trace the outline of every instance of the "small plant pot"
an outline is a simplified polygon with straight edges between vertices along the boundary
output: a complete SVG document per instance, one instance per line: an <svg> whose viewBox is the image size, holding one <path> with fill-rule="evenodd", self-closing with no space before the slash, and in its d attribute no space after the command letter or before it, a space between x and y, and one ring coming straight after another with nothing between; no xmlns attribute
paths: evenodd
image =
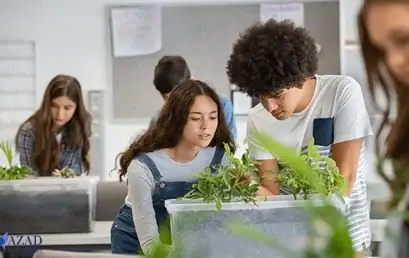
<svg viewBox="0 0 409 258"><path fill-rule="evenodd" d="M35 234L58 233L83 233L92 232L95 219L96 191L96 185L99 180L99 177L89 176L69 178L42 177L31 179L0 181L0 230L9 234Z"/></svg>
<svg viewBox="0 0 409 258"><path fill-rule="evenodd" d="M238 258L259 257L271 257L278 258L285 257L284 254L274 248L234 234L226 227L226 223L236 221L245 223L264 233L272 239L277 240L280 244L293 250L303 250L306 245L306 240L309 233L309 217L305 207L306 201L302 200L294 200L294 196L274 196L266 199L262 197L256 204L239 202L223 203L221 211L216 211L216 203L204 203L200 200L166 200L166 207L171 217L171 228L173 245L181 258L190 258L205 257L209 258L232 257Z"/></svg>

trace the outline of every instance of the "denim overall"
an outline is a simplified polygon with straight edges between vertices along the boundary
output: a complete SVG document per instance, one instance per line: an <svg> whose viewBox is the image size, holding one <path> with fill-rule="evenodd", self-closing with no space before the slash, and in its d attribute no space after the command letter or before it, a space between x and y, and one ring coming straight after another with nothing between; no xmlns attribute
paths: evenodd
<svg viewBox="0 0 409 258"><path fill-rule="evenodd" d="M177 182L167 182L161 180L162 176L157 167L150 157L144 154L137 156L137 160L145 164L151 170L155 183L155 187L152 198L157 223L160 228L160 238L163 244L171 245L170 232L170 226L169 215L165 206L165 200L182 197L192 189L192 184L195 182L185 182L181 181ZM121 208L113 223L111 230L111 247L112 253L121 254L142 254L142 252L139 241L137 236L132 214L132 208L124 204ZM215 165L220 165L225 152L224 147L216 147L214 156L209 166L213 169Z"/></svg>

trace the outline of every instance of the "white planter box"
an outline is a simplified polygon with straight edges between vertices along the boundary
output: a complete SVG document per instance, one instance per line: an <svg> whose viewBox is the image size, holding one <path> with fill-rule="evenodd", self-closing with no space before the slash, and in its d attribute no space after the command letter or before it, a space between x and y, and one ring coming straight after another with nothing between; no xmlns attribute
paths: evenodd
<svg viewBox="0 0 409 258"><path fill-rule="evenodd" d="M34 234L57 233L86 233L93 230L95 218L96 192L96 185L99 180L99 177L89 176L70 178L42 177L31 179L4 181L0 181L0 228L2 232L7 232L10 234Z"/></svg>
<svg viewBox="0 0 409 258"><path fill-rule="evenodd" d="M209 258L231 257L238 258L261 257L270 257L279 258L284 257L283 254L272 248L240 236L234 235L225 227L225 223L237 220L250 224L260 230L273 239L278 240L284 245L294 250L302 250L305 246L305 241L308 234L308 217L303 200L294 200L293 196L274 196L265 201L261 201L257 202L257 206L251 203L224 203L221 211L217 212L214 203L207 204L203 203L199 200L167 200L165 204L168 211L171 217L171 226L173 246L181 253L181 258L200 258L204 257Z"/></svg>

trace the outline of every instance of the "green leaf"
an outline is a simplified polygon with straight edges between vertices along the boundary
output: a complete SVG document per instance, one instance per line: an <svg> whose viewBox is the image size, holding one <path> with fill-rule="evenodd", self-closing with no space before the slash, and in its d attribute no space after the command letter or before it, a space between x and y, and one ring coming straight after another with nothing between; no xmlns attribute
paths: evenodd
<svg viewBox="0 0 409 258"><path fill-rule="evenodd" d="M251 158L247 152L243 154L241 158L238 158L232 153L228 144L223 144L230 164L215 167L216 171L214 174L210 173L210 169L206 168L203 172L197 174L198 182L192 186L192 191L184 196L185 199L201 199L205 202L214 202L218 211L221 209L222 203L226 202L230 202L234 199L240 200L246 202L254 202L256 194L258 190L258 184L251 185L247 183L247 179L252 181L259 182L260 180L257 169L257 161Z"/></svg>
<svg viewBox="0 0 409 258"><path fill-rule="evenodd" d="M222 202L219 198L217 199L216 200L216 210L219 211L221 210L222 206Z"/></svg>
<svg viewBox="0 0 409 258"><path fill-rule="evenodd" d="M13 152L14 154L13 148L11 142L5 140L1 140L0 143L0 149L3 153L5 156L8 163L8 167L2 166L0 164L0 180L16 180L25 178L31 175L32 171L30 167L14 165L13 162Z"/></svg>
<svg viewBox="0 0 409 258"><path fill-rule="evenodd" d="M2 139L0 142L0 149L3 153L5 156L9 166L10 168L13 164L13 150L11 142L7 141Z"/></svg>

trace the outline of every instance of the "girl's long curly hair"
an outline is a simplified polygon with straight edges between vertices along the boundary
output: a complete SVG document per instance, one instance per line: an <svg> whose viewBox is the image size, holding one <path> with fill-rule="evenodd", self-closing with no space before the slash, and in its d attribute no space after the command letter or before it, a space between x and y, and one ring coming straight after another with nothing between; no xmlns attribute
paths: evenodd
<svg viewBox="0 0 409 258"><path fill-rule="evenodd" d="M233 152L235 149L235 144L230 131L225 120L222 105L216 92L204 82L197 80L187 80L174 88L160 113L155 125L151 127L141 135L122 153L117 156L117 159L120 158L120 168L119 172L120 180L126 175L128 167L132 160L137 156L143 153L147 153L166 148L173 148L180 142L184 128L187 122L190 110L197 96L208 96L217 104L218 112L218 125L214 137L208 146L223 146L223 143L229 143Z"/></svg>

